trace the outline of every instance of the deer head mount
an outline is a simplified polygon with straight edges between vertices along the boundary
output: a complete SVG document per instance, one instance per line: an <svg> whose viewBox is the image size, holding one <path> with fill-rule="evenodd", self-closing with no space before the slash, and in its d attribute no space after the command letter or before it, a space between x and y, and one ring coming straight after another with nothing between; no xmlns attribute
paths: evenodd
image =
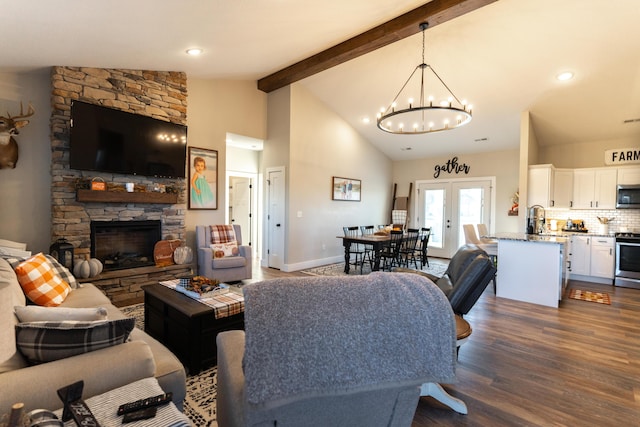
<svg viewBox="0 0 640 427"><path fill-rule="evenodd" d="M0 115L0 169L9 168L15 168L18 160L18 146L13 136L19 134L19 129L27 125L29 121L25 119L31 116L35 113L33 106L29 104L27 113L23 113L23 107L21 102L20 109L20 114L16 116L11 116L8 112L6 117Z"/></svg>

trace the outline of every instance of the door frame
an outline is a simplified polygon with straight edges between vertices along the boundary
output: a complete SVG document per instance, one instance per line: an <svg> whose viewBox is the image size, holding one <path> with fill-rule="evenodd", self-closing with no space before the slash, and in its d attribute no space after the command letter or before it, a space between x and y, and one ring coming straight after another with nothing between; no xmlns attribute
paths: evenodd
<svg viewBox="0 0 640 427"><path fill-rule="evenodd" d="M413 196L416 201L413 205L412 209L413 213L413 219L410 220L413 227L417 227L421 226L418 224L420 207L419 199L419 186L422 184L446 186L446 185L453 186L453 184L460 184L466 182L489 181L490 193L490 207L488 228L491 234L495 231L496 203L496 176L487 176L483 177L473 177L430 180L416 180L413 187L415 188ZM450 258L456 251L451 249L446 255ZM457 218L452 224L457 224Z"/></svg>

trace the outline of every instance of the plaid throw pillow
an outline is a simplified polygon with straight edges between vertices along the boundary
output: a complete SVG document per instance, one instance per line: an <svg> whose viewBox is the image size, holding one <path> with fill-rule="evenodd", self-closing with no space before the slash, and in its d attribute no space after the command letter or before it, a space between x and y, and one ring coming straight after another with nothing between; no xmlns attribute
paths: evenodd
<svg viewBox="0 0 640 427"><path fill-rule="evenodd" d="M80 287L76 279L70 271L63 265L59 263L57 259L50 255L45 254L46 259L49 261L52 267L58 276L63 280L67 282L72 289ZM28 258L14 257L9 257L3 256L4 259L11 265L14 270L19 264Z"/></svg>
<svg viewBox="0 0 640 427"><path fill-rule="evenodd" d="M33 364L48 362L81 354L124 343L128 338L135 324L135 318L127 318L118 320L106 321L47 321L20 323L16 325L16 345L20 352Z"/></svg>
<svg viewBox="0 0 640 427"><path fill-rule="evenodd" d="M211 243L213 244L226 243L231 242L236 240L235 232L232 225L210 225L211 235Z"/></svg>
<svg viewBox="0 0 640 427"><path fill-rule="evenodd" d="M14 269L19 282L27 298L38 305L50 307L60 305L69 293L71 289L68 283L61 279L56 273L51 264L41 252L21 263Z"/></svg>

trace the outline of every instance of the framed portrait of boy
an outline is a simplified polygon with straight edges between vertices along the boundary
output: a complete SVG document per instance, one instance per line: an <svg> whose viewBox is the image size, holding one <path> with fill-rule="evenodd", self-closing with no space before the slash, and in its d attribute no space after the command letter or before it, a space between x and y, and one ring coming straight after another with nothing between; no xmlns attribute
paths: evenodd
<svg viewBox="0 0 640 427"><path fill-rule="evenodd" d="M187 193L188 203L188 209L217 209L217 184L218 162L218 151L194 147L188 147L188 168L189 172L188 177L188 189Z"/></svg>
<svg viewBox="0 0 640 427"><path fill-rule="evenodd" d="M361 180L357 179L340 177L333 176L332 181L332 200L351 201L361 201Z"/></svg>

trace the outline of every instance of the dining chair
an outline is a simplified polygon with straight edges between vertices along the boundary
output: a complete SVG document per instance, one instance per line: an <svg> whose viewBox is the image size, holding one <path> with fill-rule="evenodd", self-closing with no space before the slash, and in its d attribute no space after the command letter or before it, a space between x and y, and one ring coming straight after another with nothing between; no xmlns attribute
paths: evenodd
<svg viewBox="0 0 640 427"><path fill-rule="evenodd" d="M425 263L429 267L428 257L427 252L428 254L428 245L430 237L431 231L431 227L421 227L419 237L417 251L419 252L421 265L420 269L424 268Z"/></svg>
<svg viewBox="0 0 640 427"><path fill-rule="evenodd" d="M420 230L415 228L408 228L405 234L401 245L400 254L400 262L401 266L408 268L410 263L413 262L416 268L418 268L418 262L416 256L416 249L418 241Z"/></svg>
<svg viewBox="0 0 640 427"><path fill-rule="evenodd" d="M372 270L373 269L374 257L374 250L373 245L367 244L363 244L364 250L363 263L367 261L367 259L369 263ZM376 230L374 225L368 225L366 226L360 226L360 231L362 236L373 235Z"/></svg>
<svg viewBox="0 0 640 427"><path fill-rule="evenodd" d="M388 244L384 246L380 254L381 259L383 262L382 269L390 271L395 267L400 267L400 251L404 235L403 231L399 230L390 230L390 239Z"/></svg>
<svg viewBox="0 0 640 427"><path fill-rule="evenodd" d="M362 274L364 259L365 252L364 245L357 243L352 243L350 246L350 257L349 264L354 266L354 269L360 268L360 273ZM348 227L343 227L344 237L360 237L360 230L358 226L350 226ZM351 260L351 256L353 256L353 263Z"/></svg>

